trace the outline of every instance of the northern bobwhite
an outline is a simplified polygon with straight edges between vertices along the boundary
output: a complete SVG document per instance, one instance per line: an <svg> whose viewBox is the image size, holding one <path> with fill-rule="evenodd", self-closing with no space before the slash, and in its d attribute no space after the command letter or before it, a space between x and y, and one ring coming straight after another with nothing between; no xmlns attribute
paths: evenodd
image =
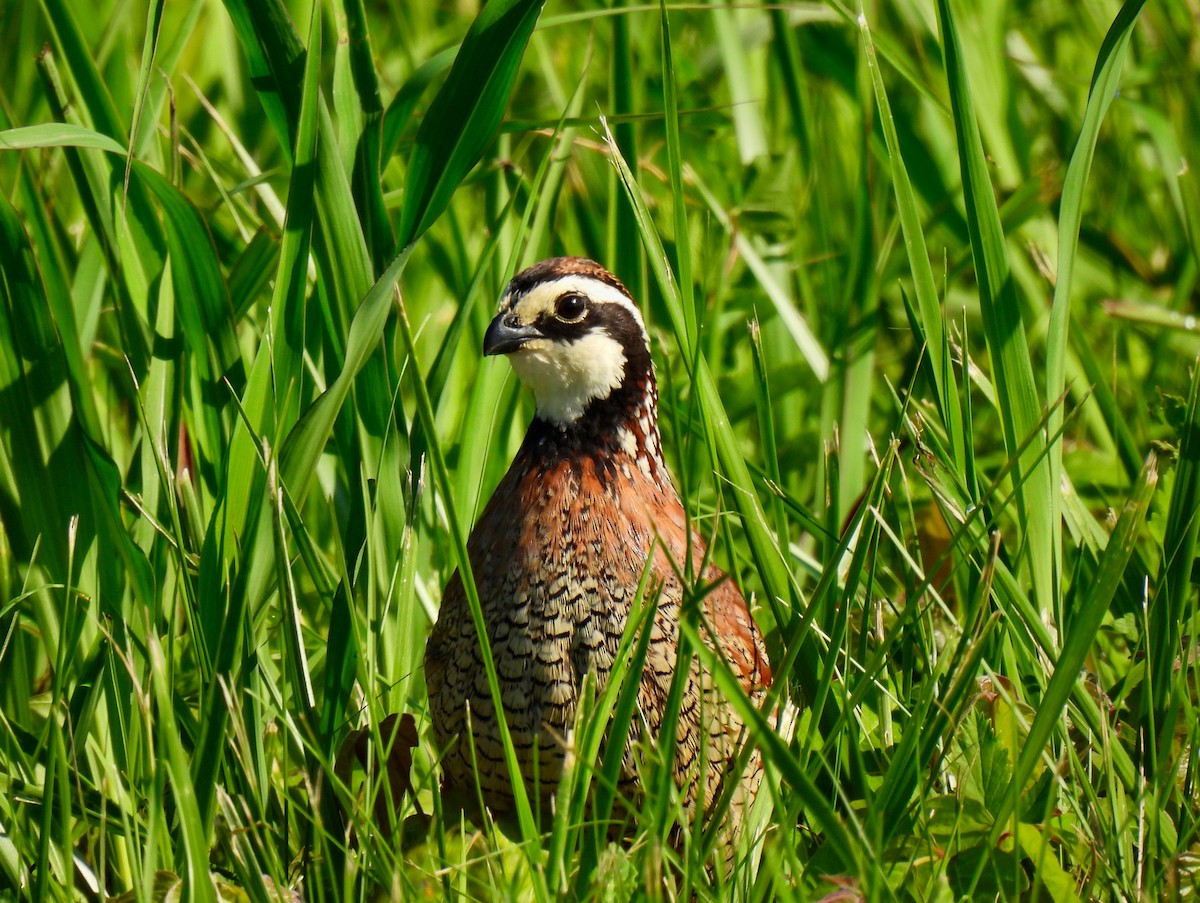
<svg viewBox="0 0 1200 903"><path fill-rule="evenodd" d="M563 739L573 725L584 675L594 673L598 695L606 684L648 556L653 553L651 590L659 596L634 719L622 765L621 792L635 798L638 791L638 745L643 738L657 743L675 667L683 587L672 562L705 559L703 542L687 528L684 508L669 478L660 447L655 373L641 313L621 281L597 263L583 258L561 257L540 262L511 279L483 341L484 355L504 354L536 399L536 413L517 455L470 536L468 550L502 690L503 705L531 801L546 807L555 791L564 765ZM446 787L470 790L478 780L486 806L499 813L512 809L513 798L477 635L457 572L448 583L424 658L434 738L445 752L442 765ZM726 779L740 781L734 799L749 797L762 774L757 754L743 774L729 775L744 733L742 723L694 656L679 717L673 771L687 806L710 806ZM712 566L700 576L713 587L702 600L705 639L724 655L753 699L760 699L772 678L763 641L739 589ZM475 748L475 768L464 733L469 713Z"/></svg>

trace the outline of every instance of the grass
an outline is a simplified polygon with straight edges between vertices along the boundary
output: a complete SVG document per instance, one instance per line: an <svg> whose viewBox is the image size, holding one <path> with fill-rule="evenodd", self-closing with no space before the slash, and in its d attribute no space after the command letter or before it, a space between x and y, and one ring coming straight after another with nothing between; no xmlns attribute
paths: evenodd
<svg viewBox="0 0 1200 903"><path fill-rule="evenodd" d="M1200 253L1195 10L1182 0L1039 7L1013 3L757 4L382 4L226 0L225 5L44 1L15 6L0 24L8 48L0 91L0 899L365 899L427 897L578 899L1150 900L1194 897L1200 882L1196 548L1200 506L1200 338L1193 323ZM584 253L612 266L641 299L654 335L666 452L693 521L754 603L777 673L770 706L757 712L685 622L684 635L753 726L768 775L732 856L706 825L679 822L679 800L655 755L646 762L649 793L628 843L610 844L592 819L614 804L608 720L636 718L631 680L596 689L571 739L577 755L550 817L525 805L504 825L466 823L439 799L420 662L429 625L472 524L516 449L532 410L506 364L481 360L478 343L507 276L549 253ZM636 676L644 635L630 631L624 660Z"/></svg>

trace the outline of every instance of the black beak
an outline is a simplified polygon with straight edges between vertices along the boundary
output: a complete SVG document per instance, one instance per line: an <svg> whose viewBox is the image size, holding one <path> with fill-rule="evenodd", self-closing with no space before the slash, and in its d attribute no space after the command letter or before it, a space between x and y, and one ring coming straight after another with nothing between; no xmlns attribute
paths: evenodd
<svg viewBox="0 0 1200 903"><path fill-rule="evenodd" d="M518 350L531 340L543 337L542 332L531 326L521 325L511 321L511 313L505 313L497 316L488 327L483 342L483 352L485 356L511 353Z"/></svg>

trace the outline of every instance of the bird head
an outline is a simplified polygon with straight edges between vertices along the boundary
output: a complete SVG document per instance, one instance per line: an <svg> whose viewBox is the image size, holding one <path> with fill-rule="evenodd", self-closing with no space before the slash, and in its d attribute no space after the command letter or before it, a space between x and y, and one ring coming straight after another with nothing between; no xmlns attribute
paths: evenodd
<svg viewBox="0 0 1200 903"><path fill-rule="evenodd" d="M561 257L540 262L516 275L507 285L496 315L484 336L484 355L506 354L520 380L534 393L539 418L564 428L576 423L594 403L606 401L623 389L652 389L652 367L643 319L634 301L619 280L599 264L583 258Z"/></svg>

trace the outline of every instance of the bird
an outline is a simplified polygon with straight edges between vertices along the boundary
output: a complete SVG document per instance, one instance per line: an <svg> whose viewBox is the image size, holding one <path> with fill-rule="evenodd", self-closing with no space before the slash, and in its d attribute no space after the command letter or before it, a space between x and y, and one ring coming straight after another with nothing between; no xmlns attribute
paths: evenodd
<svg viewBox="0 0 1200 903"><path fill-rule="evenodd" d="M640 309L620 280L595 260L557 256L528 267L510 279L483 339L483 356L504 355L535 400L535 414L514 459L469 536L467 549L499 682L502 705L521 773L534 804L548 811L567 762L566 745L589 673L599 696L605 688L645 570L651 575L645 598L656 598L644 666L638 679L637 706L623 754L618 789L621 799L636 800L641 795L639 743L648 742L669 750L660 734L677 665L682 610L689 591L681 571L683 561L708 562L705 545L691 525L664 461L658 422L658 390L648 335ZM457 570L446 587L425 651L424 666L433 736L441 755L442 788L480 795L493 814L512 813L515 801L477 632ZM687 813L707 812L732 780L734 807L746 805L761 781L761 757L753 749L740 773L733 772L747 729L698 657L691 656L676 726L672 774ZM752 701L760 705L772 680L765 642L737 585L710 563L701 570L701 635L723 657Z"/></svg>

